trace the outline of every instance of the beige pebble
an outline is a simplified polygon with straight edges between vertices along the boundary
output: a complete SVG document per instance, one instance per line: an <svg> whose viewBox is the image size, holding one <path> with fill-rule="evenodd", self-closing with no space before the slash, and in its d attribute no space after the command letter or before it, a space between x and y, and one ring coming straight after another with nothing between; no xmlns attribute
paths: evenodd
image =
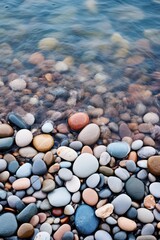
<svg viewBox="0 0 160 240"><path fill-rule="evenodd" d="M29 196L22 198L22 200L25 204L34 203L37 201L35 197Z"/></svg>
<svg viewBox="0 0 160 240"><path fill-rule="evenodd" d="M31 158L35 156L37 153L37 152L34 148L30 147L23 147L25 148L20 148L19 151L20 156L27 158Z"/></svg>
<svg viewBox="0 0 160 240"><path fill-rule="evenodd" d="M96 206L97 209L101 207L107 203L107 199L103 199L99 201Z"/></svg>
<svg viewBox="0 0 160 240"><path fill-rule="evenodd" d="M36 65L42 63L44 61L44 57L40 52L36 52L32 54L31 54L28 61L29 61L29 63Z"/></svg>
<svg viewBox="0 0 160 240"><path fill-rule="evenodd" d="M150 194L151 195L147 195L144 199L144 206L148 209L155 209L153 208L157 205L156 204L154 196Z"/></svg>
<svg viewBox="0 0 160 240"><path fill-rule="evenodd" d="M4 172L0 173L0 182L1 182L5 183L8 179L10 175L11 174L7 171L2 171Z"/></svg>
<svg viewBox="0 0 160 240"><path fill-rule="evenodd" d="M90 147L86 145L82 148L81 153L89 153L93 155L93 151L92 151L91 147Z"/></svg>
<svg viewBox="0 0 160 240"><path fill-rule="evenodd" d="M67 161L71 161L70 162L74 161L77 157L78 155L76 151L69 147L63 146L62 146L58 148L57 151L58 156Z"/></svg>
<svg viewBox="0 0 160 240"><path fill-rule="evenodd" d="M42 187L42 191L45 192L49 192L55 189L55 182L51 179L45 179L43 182Z"/></svg>
<svg viewBox="0 0 160 240"><path fill-rule="evenodd" d="M8 124L0 124L0 137L9 137L13 135L14 131L12 127Z"/></svg>
<svg viewBox="0 0 160 240"><path fill-rule="evenodd" d="M54 234L54 236L53 234L54 240L58 240L62 239L62 235L63 236L65 232L71 231L71 228L69 224L63 224L63 226L62 224Z"/></svg>
<svg viewBox="0 0 160 240"><path fill-rule="evenodd" d="M52 152L50 151L49 151L45 153L44 158L43 158L45 163L46 163L47 166L51 166L49 165L53 164L54 160L54 157Z"/></svg>
<svg viewBox="0 0 160 240"><path fill-rule="evenodd" d="M132 232L132 231L136 230L137 226L136 222L128 218L124 217L119 217L118 220L118 226L123 230L128 232Z"/></svg>
<svg viewBox="0 0 160 240"><path fill-rule="evenodd" d="M16 190L24 190L30 187L31 184L29 179L27 178L22 178L15 180L12 185L12 187Z"/></svg>
<svg viewBox="0 0 160 240"><path fill-rule="evenodd" d="M97 192L93 189L89 188L86 188L82 193L82 197L85 203L91 206L93 206L97 204L98 200L98 196Z"/></svg>
<svg viewBox="0 0 160 240"><path fill-rule="evenodd" d="M30 223L33 227L34 227L38 225L39 221L39 216L37 215L35 215L31 218Z"/></svg>
<svg viewBox="0 0 160 240"><path fill-rule="evenodd" d="M54 144L54 140L52 136L48 134L40 134L36 136L33 139L33 145L36 149L37 150L43 152L49 151L53 146Z"/></svg>
<svg viewBox="0 0 160 240"><path fill-rule="evenodd" d="M114 207L112 204L108 203L109 204L106 204L102 206L95 211L95 215L100 218L107 218L108 217L113 213Z"/></svg>
<svg viewBox="0 0 160 240"><path fill-rule="evenodd" d="M30 238L32 237L34 233L34 229L32 225L28 223L22 223L24 224L20 225L19 230L18 228L17 235L18 237L23 239Z"/></svg>
<svg viewBox="0 0 160 240"><path fill-rule="evenodd" d="M78 140L82 142L83 144L90 145L95 144L98 139L100 135L100 130L99 126L93 123L89 124L82 129L78 136Z"/></svg>

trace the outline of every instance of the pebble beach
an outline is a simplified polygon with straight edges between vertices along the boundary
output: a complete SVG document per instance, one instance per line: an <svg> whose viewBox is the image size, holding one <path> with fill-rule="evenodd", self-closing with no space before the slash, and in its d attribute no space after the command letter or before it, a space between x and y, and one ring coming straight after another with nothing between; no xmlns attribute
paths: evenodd
<svg viewBox="0 0 160 240"><path fill-rule="evenodd" d="M86 0L81 2L66 0L63 4L58 1L40 0L7 1L1 0L0 5L0 108L0 240L160 240L160 100L159 85L160 77L160 62L159 58L160 46L160 0L124 2L113 0Z"/></svg>

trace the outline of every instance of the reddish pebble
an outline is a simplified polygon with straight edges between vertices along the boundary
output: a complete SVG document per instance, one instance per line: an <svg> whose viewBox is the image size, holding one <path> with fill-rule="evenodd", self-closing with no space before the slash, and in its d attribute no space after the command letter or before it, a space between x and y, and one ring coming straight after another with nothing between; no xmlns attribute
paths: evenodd
<svg viewBox="0 0 160 240"><path fill-rule="evenodd" d="M128 156L129 161L130 160L134 160L132 161L137 162L137 153L135 151L131 151Z"/></svg>
<svg viewBox="0 0 160 240"><path fill-rule="evenodd" d="M31 184L29 179L27 178L21 178L16 180L15 180L12 185L12 187L16 190L24 190L30 187L30 183Z"/></svg>
<svg viewBox="0 0 160 240"><path fill-rule="evenodd" d="M93 151L92 150L89 146L86 145L82 148L81 153L89 153L93 155Z"/></svg>
<svg viewBox="0 0 160 240"><path fill-rule="evenodd" d="M71 231L71 228L69 224L63 224L63 225L59 227L57 231L55 232L53 236L54 240L58 240L62 239L63 236L65 232Z"/></svg>
<svg viewBox="0 0 160 240"><path fill-rule="evenodd" d="M86 126L89 122L89 117L86 113L80 112L78 112L74 114L70 117L69 116L68 123L69 125L72 130L80 130Z"/></svg>
<svg viewBox="0 0 160 240"><path fill-rule="evenodd" d="M98 195L96 191L90 188L87 188L83 191L82 196L82 197L85 203L91 206L93 206L97 204L98 200Z"/></svg>
<svg viewBox="0 0 160 240"><path fill-rule="evenodd" d="M37 214L39 218L39 222L41 223L45 222L45 221L47 218L46 214L42 212Z"/></svg>
<svg viewBox="0 0 160 240"><path fill-rule="evenodd" d="M61 208L53 208L52 210L52 214L57 217L61 216L63 213L63 209Z"/></svg>
<svg viewBox="0 0 160 240"><path fill-rule="evenodd" d="M36 225L38 225L39 221L39 216L37 215L35 215L31 218L30 223L34 228Z"/></svg>
<svg viewBox="0 0 160 240"><path fill-rule="evenodd" d="M69 133L69 130L66 124L64 123L62 123L57 126L57 131L64 134Z"/></svg>

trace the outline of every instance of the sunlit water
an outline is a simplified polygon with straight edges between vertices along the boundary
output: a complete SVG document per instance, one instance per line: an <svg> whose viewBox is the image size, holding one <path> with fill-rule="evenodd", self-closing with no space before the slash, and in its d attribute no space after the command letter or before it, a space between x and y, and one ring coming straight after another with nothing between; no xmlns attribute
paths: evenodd
<svg viewBox="0 0 160 240"><path fill-rule="evenodd" d="M93 0L74 1L68 0L62 1L56 0L0 0L0 7L0 89L1 101L0 99L1 115L4 116L9 111L17 109L35 113L43 119L48 110L63 111L70 109L81 109L86 110L90 104L90 98L96 94L100 95L104 103L103 109L112 106L123 112L131 109L138 102L144 101L146 105L153 101L155 96L159 93L160 65L160 0L153 0L139 1ZM27 83L27 89L22 92L13 91L9 86L9 82L18 76L25 79ZM40 52L50 63L45 62L40 65L34 65L29 62L30 55L36 52ZM141 85L144 91L150 91L151 101L136 94L131 96L133 92L139 91L139 89L129 89L130 84L136 84ZM41 40L48 37L53 38L56 42L56 46L49 50L43 49L40 45ZM68 69L55 69L55 65L57 61L67 62ZM46 73L57 74L52 81L46 81L44 77ZM106 116L109 114L105 111Z"/></svg>

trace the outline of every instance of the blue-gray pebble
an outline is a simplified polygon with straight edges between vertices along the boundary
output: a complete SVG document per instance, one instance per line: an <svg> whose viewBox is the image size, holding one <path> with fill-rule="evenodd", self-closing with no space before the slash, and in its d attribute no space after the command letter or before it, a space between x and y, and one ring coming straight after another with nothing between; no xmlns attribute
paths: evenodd
<svg viewBox="0 0 160 240"><path fill-rule="evenodd" d="M0 215L0 236L3 237L7 237L11 236L15 234L18 226L16 218L14 214L10 213L4 213Z"/></svg>
<svg viewBox="0 0 160 240"><path fill-rule="evenodd" d="M129 196L134 200L137 200L138 201L143 199L145 191L144 187L144 183L140 180L136 178L132 177L130 178L129 178L125 185L126 191Z"/></svg>
<svg viewBox="0 0 160 240"><path fill-rule="evenodd" d="M37 207L35 203L31 203L25 207L17 216L17 220L20 222L26 223L24 222L29 222L32 217L37 214Z"/></svg>
<svg viewBox="0 0 160 240"><path fill-rule="evenodd" d="M128 143L124 142L120 142L121 141L117 142L111 143L107 146L107 150L110 155L117 158L121 158L119 159L126 157L130 151L130 147Z"/></svg>
<svg viewBox="0 0 160 240"><path fill-rule="evenodd" d="M42 159L36 159L33 164L32 170L33 174L39 175L43 175L47 173L47 167L45 163Z"/></svg>
<svg viewBox="0 0 160 240"><path fill-rule="evenodd" d="M126 232L122 231L117 232L114 236L114 240L123 240L127 239L127 235Z"/></svg>
<svg viewBox="0 0 160 240"><path fill-rule="evenodd" d="M62 237L62 240L74 240L74 234L70 231L67 232L66 231Z"/></svg>

